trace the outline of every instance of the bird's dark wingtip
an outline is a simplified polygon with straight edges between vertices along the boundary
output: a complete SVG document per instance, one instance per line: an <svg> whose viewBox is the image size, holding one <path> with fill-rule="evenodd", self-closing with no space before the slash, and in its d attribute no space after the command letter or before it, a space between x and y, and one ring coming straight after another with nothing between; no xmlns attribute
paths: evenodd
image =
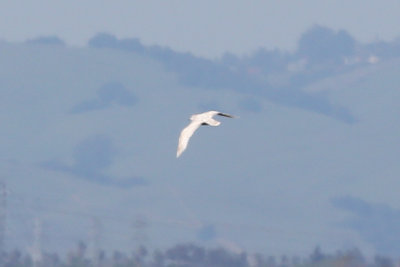
<svg viewBox="0 0 400 267"><path fill-rule="evenodd" d="M228 114L220 112L219 111L218 115L231 118L235 118L235 116Z"/></svg>

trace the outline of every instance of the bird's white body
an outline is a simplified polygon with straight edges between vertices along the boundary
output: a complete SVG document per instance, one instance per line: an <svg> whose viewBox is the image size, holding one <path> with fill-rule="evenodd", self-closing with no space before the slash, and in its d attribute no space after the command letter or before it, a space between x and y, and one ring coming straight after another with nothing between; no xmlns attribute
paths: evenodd
<svg viewBox="0 0 400 267"><path fill-rule="evenodd" d="M181 131L178 144L177 155L175 156L179 157L187 147L189 140L195 131L202 125L216 126L220 125L220 122L214 119L213 120L213 116L218 115L227 117L234 118L234 116L216 111L210 111L202 113L198 114L195 114L190 117L191 123Z"/></svg>

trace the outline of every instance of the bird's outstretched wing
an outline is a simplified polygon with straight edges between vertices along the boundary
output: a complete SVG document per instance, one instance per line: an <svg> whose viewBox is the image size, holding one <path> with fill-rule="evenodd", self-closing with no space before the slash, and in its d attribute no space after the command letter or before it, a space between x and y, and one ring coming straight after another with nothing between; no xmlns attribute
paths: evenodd
<svg viewBox="0 0 400 267"><path fill-rule="evenodd" d="M184 128L181 132L178 143L177 154L176 156L179 157L186 148L189 141L189 140L195 131L200 127L201 123L202 122L196 121L192 121L189 125Z"/></svg>

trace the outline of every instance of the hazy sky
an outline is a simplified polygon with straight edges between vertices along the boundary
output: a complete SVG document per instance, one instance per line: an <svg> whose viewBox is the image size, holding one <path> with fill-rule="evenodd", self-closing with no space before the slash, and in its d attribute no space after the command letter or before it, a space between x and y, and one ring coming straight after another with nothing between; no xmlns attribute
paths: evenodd
<svg viewBox="0 0 400 267"><path fill-rule="evenodd" d="M120 38L131 37L141 38L142 43L166 45L180 51L190 51L198 55L213 57L221 55L225 51L242 54L251 52L259 47L293 49L301 33L314 24L318 24L336 29L346 29L359 40L365 42L377 39L390 40L400 36L400 0L394 0L345 0L284 0L280 1L256 0L249 1L229 0L210 0L194 1L172 0L117 0L113 1L95 0L73 1L35 0L0 1L0 38L10 41L20 41L42 35L56 35L65 40L68 44L83 45L97 32L107 32L115 34Z"/></svg>

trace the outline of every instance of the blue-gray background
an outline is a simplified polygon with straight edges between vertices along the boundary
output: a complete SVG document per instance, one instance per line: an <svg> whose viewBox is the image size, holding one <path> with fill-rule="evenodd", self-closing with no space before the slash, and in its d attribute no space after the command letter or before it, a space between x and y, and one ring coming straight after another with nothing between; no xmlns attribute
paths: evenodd
<svg viewBox="0 0 400 267"><path fill-rule="evenodd" d="M35 222L40 222L43 249L61 251L81 240L105 249L127 249L140 243L156 248L187 241L223 246L231 250L305 255L318 245L329 251L358 247L369 256L378 253L399 257L400 216L399 143L400 51L399 31L400 3L396 1L282 1L278 2L212 1L112 1L42 1L17 1L0 4L0 175L6 185L7 207L6 248L29 248L34 241ZM241 117L234 120L222 118L220 128L200 128L180 159L175 158L178 135L192 113L215 109Z"/></svg>

